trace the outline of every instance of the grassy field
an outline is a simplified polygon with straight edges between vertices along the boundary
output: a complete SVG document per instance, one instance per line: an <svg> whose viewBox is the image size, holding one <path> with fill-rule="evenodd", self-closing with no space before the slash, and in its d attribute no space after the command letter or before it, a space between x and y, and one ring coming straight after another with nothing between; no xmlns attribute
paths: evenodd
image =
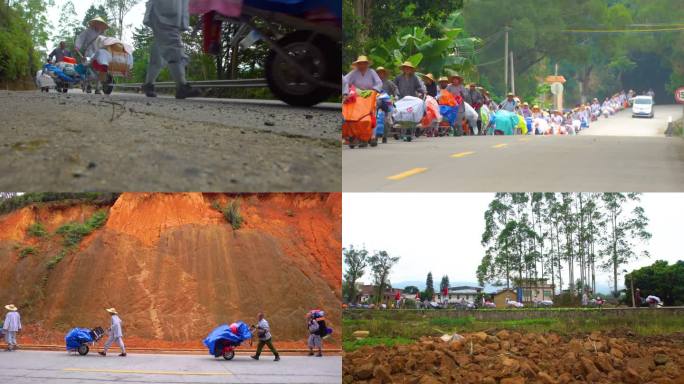
<svg viewBox="0 0 684 384"><path fill-rule="evenodd" d="M623 317L612 317L592 316L588 310L586 316L544 317L515 320L483 321L470 317L425 317L418 314L402 313L401 319L390 318L383 313L361 319L352 319L345 317L343 321L343 347L345 351L352 351L363 346L407 344L423 336L440 336L446 333L464 333L481 331L491 329L502 329L533 332L552 332L562 335L572 335L597 331L608 331L618 329L629 330L644 336L672 334L684 330L684 316L667 313L645 312L645 316ZM354 340L352 333L358 330L369 331L369 337L363 340Z"/></svg>

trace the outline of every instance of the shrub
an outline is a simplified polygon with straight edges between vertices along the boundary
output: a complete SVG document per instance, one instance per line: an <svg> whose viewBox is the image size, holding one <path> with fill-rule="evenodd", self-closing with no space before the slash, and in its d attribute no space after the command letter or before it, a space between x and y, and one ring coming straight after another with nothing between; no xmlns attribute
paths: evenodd
<svg viewBox="0 0 684 384"><path fill-rule="evenodd" d="M240 203L237 199L232 201L224 207L217 201L212 202L212 207L216 210L222 213L226 221L231 224L232 228L236 230L241 228L243 222L243 218L240 212Z"/></svg>
<svg viewBox="0 0 684 384"><path fill-rule="evenodd" d="M54 256L47 262L47 266L48 270L52 270L66 255L66 250L62 249L58 254Z"/></svg>
<svg viewBox="0 0 684 384"><path fill-rule="evenodd" d="M35 222L28 227L27 232L30 236L37 237L43 237L47 235L47 232L45 228L42 223L38 222Z"/></svg>
<svg viewBox="0 0 684 384"><path fill-rule="evenodd" d="M229 203L224 212L225 217L231 225L234 230L240 229L243 222L243 219L240 213L240 205L239 200L234 200Z"/></svg>
<svg viewBox="0 0 684 384"><path fill-rule="evenodd" d="M96 212L83 223L68 223L58 228L57 233L64 237L64 246L73 246L79 244L82 239L97 229L103 226L107 218L107 212L102 210Z"/></svg>
<svg viewBox="0 0 684 384"><path fill-rule="evenodd" d="M33 254L33 255L37 254L37 250L33 247L29 246L22 249L19 254L20 258L24 258L28 256Z"/></svg>

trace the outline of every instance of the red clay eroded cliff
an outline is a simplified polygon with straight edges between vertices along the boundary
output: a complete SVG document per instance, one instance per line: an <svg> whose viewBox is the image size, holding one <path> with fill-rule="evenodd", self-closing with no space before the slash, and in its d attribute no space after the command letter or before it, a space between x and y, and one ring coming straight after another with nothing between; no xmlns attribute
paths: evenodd
<svg viewBox="0 0 684 384"><path fill-rule="evenodd" d="M242 320L252 324L256 313L264 311L271 322L275 340L301 341L307 336L303 317L310 308L322 308L328 311L331 325L339 328L341 316L341 194L305 194L259 195L123 193L112 206L43 204L24 208L0 217L0 303L14 303L19 306L28 331L24 337L37 343L61 343L65 331L72 327L91 327L109 324L104 307L113 306L119 310L124 321L124 334L141 346L158 346L201 347L201 340L218 323ZM69 250L63 244L63 236L54 233L61 225L71 222L83 222L99 209L108 211L107 222ZM223 206L238 198L244 223L236 231L213 206L216 201ZM33 237L26 232L34 222L41 222L49 234L44 237ZM46 265L66 249L65 257L50 270ZM32 248L34 252L21 257L25 248Z"/></svg>

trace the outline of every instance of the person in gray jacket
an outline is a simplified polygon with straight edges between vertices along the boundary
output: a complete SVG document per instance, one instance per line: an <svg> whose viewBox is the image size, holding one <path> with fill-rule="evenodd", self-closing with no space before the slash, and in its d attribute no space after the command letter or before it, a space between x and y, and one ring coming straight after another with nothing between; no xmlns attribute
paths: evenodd
<svg viewBox="0 0 684 384"><path fill-rule="evenodd" d="M146 11L144 19L144 24L152 29L154 36L154 41L151 47L150 59L146 76L146 82L143 86L143 90L148 97L156 97L154 84L164 65L167 65L176 84L176 98L181 99L200 96L200 92L187 84L185 71L189 59L184 51L181 36L181 32L189 29L189 0L147 0Z"/></svg>
<svg viewBox="0 0 684 384"><path fill-rule="evenodd" d="M415 68L412 63L406 62L401 65L402 74L395 79L395 83L398 89L399 99L408 96L418 97L423 98L426 94L426 87L419 77L415 73Z"/></svg>

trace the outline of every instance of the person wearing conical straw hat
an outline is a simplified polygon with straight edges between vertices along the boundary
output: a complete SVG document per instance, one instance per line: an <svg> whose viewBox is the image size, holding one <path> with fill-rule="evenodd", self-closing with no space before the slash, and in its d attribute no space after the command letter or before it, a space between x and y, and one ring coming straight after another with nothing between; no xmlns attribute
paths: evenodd
<svg viewBox="0 0 684 384"><path fill-rule="evenodd" d="M378 75L382 81L383 86L382 87L382 91L386 93L392 97L398 97L398 89L396 85L393 81L388 78L389 74L388 70L383 67L379 67L375 69L375 70Z"/></svg>
<svg viewBox="0 0 684 384"><path fill-rule="evenodd" d="M98 49L97 44L96 44L99 37L104 34L109 27L108 23L103 18L98 16L88 22L88 28L79 34L74 45L75 50L82 59L88 59L93 57L96 53ZM96 82L95 93L97 94L101 94L101 82L98 78Z"/></svg>
<svg viewBox="0 0 684 384"><path fill-rule="evenodd" d="M98 352L101 356L106 356L108 350L115 341L116 341L119 346L121 350L119 356L124 357L126 356L126 352L123 340L122 325L121 327L122 321L118 315L118 313L116 309L112 307L104 310L111 315L111 325L109 331L109 337L104 346L103 351Z"/></svg>
<svg viewBox="0 0 684 384"><path fill-rule="evenodd" d="M508 91L506 100L502 101L500 105L500 108L509 112L515 112L515 110L518 105L517 101L515 99L515 94L511 92L509 92Z"/></svg>
<svg viewBox="0 0 684 384"><path fill-rule="evenodd" d="M433 97L436 97L438 92L437 85L434 78L433 74L429 73L421 76L423 81L425 85L427 94Z"/></svg>
<svg viewBox="0 0 684 384"><path fill-rule="evenodd" d="M399 97L402 98L407 96L420 97L422 98L427 92L425 85L416 74L416 67L409 61L403 63L400 67L402 74L395 79L395 84L397 85L399 93Z"/></svg>
<svg viewBox="0 0 684 384"><path fill-rule="evenodd" d="M7 345L7 350L10 351L17 349L16 335L21 329L21 324L20 315L16 306L12 304L9 304L4 306L7 312L3 326L3 330L5 333L5 338Z"/></svg>
<svg viewBox="0 0 684 384"><path fill-rule="evenodd" d="M376 71L371 68L370 69L371 63L367 56L360 55L357 60L353 62L354 69L345 76L343 80L343 97L345 101L349 94L351 86L353 86L358 90L374 90L378 92L382 92L383 83Z"/></svg>
<svg viewBox="0 0 684 384"><path fill-rule="evenodd" d="M142 88L147 97L157 97L154 85L163 67L167 66L176 84L176 99L183 99L201 96L201 91L192 88L186 79L186 67L189 61L189 56L185 53L181 35L183 31L189 30L189 0L148 0L146 4L146 12L142 23L152 29L154 39L151 45L150 56L146 76L146 81Z"/></svg>
<svg viewBox="0 0 684 384"><path fill-rule="evenodd" d="M439 87L440 89L445 90L447 87L449 83L449 79L445 76L441 76L438 80Z"/></svg>

